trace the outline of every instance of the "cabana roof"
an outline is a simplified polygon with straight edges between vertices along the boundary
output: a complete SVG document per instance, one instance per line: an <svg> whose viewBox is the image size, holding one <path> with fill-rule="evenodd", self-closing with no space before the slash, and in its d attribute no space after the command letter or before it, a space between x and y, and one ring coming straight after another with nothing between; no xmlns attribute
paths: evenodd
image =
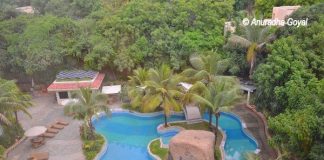
<svg viewBox="0 0 324 160"><path fill-rule="evenodd" d="M91 89L99 89L105 76L105 74L102 74L98 72L95 72L95 74L92 79L86 79L88 80L82 79L57 79L46 89L49 91L70 91L77 90L81 88L85 88L89 87Z"/></svg>
<svg viewBox="0 0 324 160"><path fill-rule="evenodd" d="M245 91L250 92L252 92L257 89L256 88L254 85L243 84L240 84L240 88Z"/></svg>

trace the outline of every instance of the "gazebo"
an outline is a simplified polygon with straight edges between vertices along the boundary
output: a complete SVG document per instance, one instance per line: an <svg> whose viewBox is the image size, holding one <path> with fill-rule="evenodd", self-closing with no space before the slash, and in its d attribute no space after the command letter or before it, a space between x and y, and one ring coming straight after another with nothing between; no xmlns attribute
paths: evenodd
<svg viewBox="0 0 324 160"><path fill-rule="evenodd" d="M257 88L253 85L246 82L245 83L241 81L240 87L241 89L242 90L246 92L247 92L247 104L249 105L250 98L250 94L253 93L256 89Z"/></svg>
<svg viewBox="0 0 324 160"><path fill-rule="evenodd" d="M103 80L105 76L105 74L93 71L75 70L71 70L73 71L62 71L57 74L56 79L47 89L50 92L54 92L56 93L56 97L58 104L63 105L64 105L73 100L71 96L71 92L76 91L77 91L81 88L89 88L93 91L99 91L100 88Z"/></svg>

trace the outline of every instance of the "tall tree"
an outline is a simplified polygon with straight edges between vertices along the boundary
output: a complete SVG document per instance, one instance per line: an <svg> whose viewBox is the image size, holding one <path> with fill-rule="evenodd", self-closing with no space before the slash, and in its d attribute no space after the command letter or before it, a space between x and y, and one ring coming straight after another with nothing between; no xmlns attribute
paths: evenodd
<svg viewBox="0 0 324 160"><path fill-rule="evenodd" d="M256 60L257 53L260 53L262 48L270 38L270 27L267 27L263 28L258 26L252 25L248 25L244 27L244 35L240 36L234 34L230 36L228 40L227 45L232 47L239 46L243 47L247 49L246 58L249 64L250 64L249 77L251 78Z"/></svg>
<svg viewBox="0 0 324 160"><path fill-rule="evenodd" d="M149 76L149 80L145 82L146 89L145 90L145 95L143 98L143 110L146 111L150 111L154 110L158 107L160 106L163 108L164 112L164 121L165 121L164 125L166 128L167 124L167 118L170 114L172 110L175 111L179 111L181 110L181 106L177 100L177 97L181 96L182 94L181 92L177 90L177 84L179 83L178 78L174 75L172 69L171 71L170 67L164 64L158 70L154 69L150 69L148 72Z"/></svg>
<svg viewBox="0 0 324 160"><path fill-rule="evenodd" d="M107 100L107 95L102 94L98 92L92 91L91 89L87 88L80 88L80 91L72 94L72 97L77 99L77 102L72 102L66 105L64 111L65 109L65 113L70 114L76 119L84 120L87 125L90 129L91 133L90 137L94 138L93 128L92 121L92 117L98 115L95 113L104 112L106 113L106 115L110 115L111 111L107 105L108 98Z"/></svg>
<svg viewBox="0 0 324 160"><path fill-rule="evenodd" d="M241 96L240 86L238 81L236 78L232 77L218 77L206 87L209 89L204 93L204 99L206 99L205 104L208 107L212 110L216 119L216 127L214 131L217 140L217 135L219 123L218 124L220 115L221 117L220 111L228 109L234 105L240 102L242 97ZM212 123L210 122L209 122L210 125ZM211 121L211 117L210 120Z"/></svg>
<svg viewBox="0 0 324 160"><path fill-rule="evenodd" d="M21 111L30 117L32 116L28 112L27 108L31 106L31 97L28 95L21 92L14 82L15 81L9 81L2 79L0 79L0 121L6 124L11 124L10 120L15 119L16 123L18 123L18 119L17 112Z"/></svg>
<svg viewBox="0 0 324 160"><path fill-rule="evenodd" d="M185 70L180 74L183 76L183 81L194 82L200 80L201 80L207 85L208 85L214 81L215 76L221 76L228 68L229 63L228 59L222 59L220 55L212 52L207 55L194 55L190 56L190 63L193 68L189 68ZM209 108L209 120L210 124L209 124L211 127L212 110L213 109Z"/></svg>
<svg viewBox="0 0 324 160"><path fill-rule="evenodd" d="M145 94L145 90L146 86L145 85L145 81L150 80L148 79L149 77L148 70L143 68L139 68L133 71L133 75L128 77L129 78L128 85L128 96L129 96L131 100L131 104L133 108L138 108L139 106L142 110L143 112L143 98Z"/></svg>

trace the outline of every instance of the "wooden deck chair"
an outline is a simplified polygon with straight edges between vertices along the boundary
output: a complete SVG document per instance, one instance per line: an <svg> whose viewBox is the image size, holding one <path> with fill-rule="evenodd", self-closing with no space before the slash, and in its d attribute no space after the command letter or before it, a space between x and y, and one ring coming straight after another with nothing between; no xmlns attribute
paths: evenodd
<svg viewBox="0 0 324 160"><path fill-rule="evenodd" d="M31 153L29 157L28 156L28 160L48 160L49 158L49 153L47 152L34 152L36 153Z"/></svg>

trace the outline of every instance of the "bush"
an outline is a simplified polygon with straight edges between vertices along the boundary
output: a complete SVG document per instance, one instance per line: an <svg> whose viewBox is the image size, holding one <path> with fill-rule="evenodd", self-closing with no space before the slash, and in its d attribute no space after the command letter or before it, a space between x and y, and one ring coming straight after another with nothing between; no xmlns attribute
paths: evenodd
<svg viewBox="0 0 324 160"><path fill-rule="evenodd" d="M6 149L7 148L4 148L1 144L0 146L0 160L1 160L4 153Z"/></svg>
<svg viewBox="0 0 324 160"><path fill-rule="evenodd" d="M94 135L94 138L91 138L90 133L90 129L85 125L84 125L80 128L80 132L81 138L83 142L83 147L82 147L84 154L85 155L87 160L93 160L100 151L105 141L103 137L101 135L97 134Z"/></svg>
<svg viewBox="0 0 324 160"><path fill-rule="evenodd" d="M16 140L21 138L22 137L24 132L20 124L17 124L15 123L10 126L8 126L2 125L4 132L2 136L0 136L0 143L3 147L7 148L11 146L12 144L16 142Z"/></svg>
<svg viewBox="0 0 324 160"><path fill-rule="evenodd" d="M222 159L221 154L221 152L219 148L217 146L214 153L214 156L215 160L221 160Z"/></svg>

